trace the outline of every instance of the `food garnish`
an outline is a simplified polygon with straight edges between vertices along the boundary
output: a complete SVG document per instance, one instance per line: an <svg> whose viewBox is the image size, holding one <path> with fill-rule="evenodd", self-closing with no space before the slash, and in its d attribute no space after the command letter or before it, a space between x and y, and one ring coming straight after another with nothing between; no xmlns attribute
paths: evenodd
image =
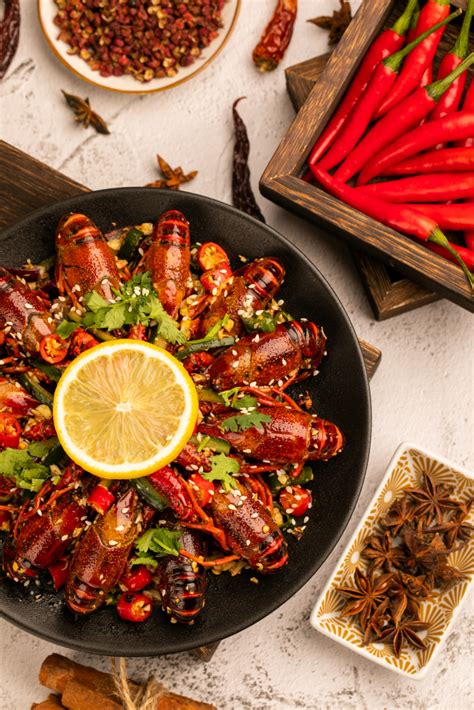
<svg viewBox="0 0 474 710"><path fill-rule="evenodd" d="M97 133L108 135L110 132L106 123L102 117L92 109L88 98L83 99L75 95L70 94L62 90L64 96L67 104L71 109L75 116L75 120L85 128L91 126L95 129Z"/></svg>
<svg viewBox="0 0 474 710"><path fill-rule="evenodd" d="M179 190L181 184L187 183L193 179L198 175L198 171L194 170L185 174L181 167L172 168L160 155L156 155L162 178L147 184L146 187L150 187L166 189Z"/></svg>
<svg viewBox="0 0 474 710"><path fill-rule="evenodd" d="M0 23L0 81L3 79L12 61L18 46L20 27L20 4L19 0L5 0L4 7L4 13Z"/></svg>
<svg viewBox="0 0 474 710"><path fill-rule="evenodd" d="M341 616L355 616L364 634L364 642L391 642L395 656L399 657L405 645L423 649L427 646L418 632L427 630L430 626L419 618L422 602L433 600L438 589L444 589L465 578L461 571L449 564L448 556L463 547L469 540L474 527L466 522L472 503L454 499L452 487L436 482L427 472L418 487L404 489L402 496L391 507L385 517L377 526L377 531L368 538L361 556L368 562L366 575L357 567L354 576L354 584L337 587L338 591L350 600L342 609Z"/></svg>
<svg viewBox="0 0 474 710"><path fill-rule="evenodd" d="M338 43L352 20L352 15L350 3L346 0L339 0L340 4L340 9L334 10L332 16L321 16L307 20L309 22L321 28L329 31L329 36L328 41L331 46Z"/></svg>
<svg viewBox="0 0 474 710"><path fill-rule="evenodd" d="M232 202L235 207L248 214L265 223L265 219L256 201L250 182L250 172L248 164L250 145L247 130L245 124L237 111L237 105L245 97L241 97L234 102L232 107L234 126L234 142L233 161L232 184Z"/></svg>

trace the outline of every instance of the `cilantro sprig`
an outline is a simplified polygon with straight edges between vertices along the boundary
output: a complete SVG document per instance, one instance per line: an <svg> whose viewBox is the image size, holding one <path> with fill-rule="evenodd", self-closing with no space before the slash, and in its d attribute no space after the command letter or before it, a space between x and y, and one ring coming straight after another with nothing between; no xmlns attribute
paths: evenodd
<svg viewBox="0 0 474 710"><path fill-rule="evenodd" d="M141 564L153 567L157 566L159 558L167 556L179 556L179 551L181 547L182 533L178 531L169 530L168 528L150 528L135 541L135 551L139 554L131 561L131 566Z"/></svg>
<svg viewBox="0 0 474 710"><path fill-rule="evenodd" d="M249 409L258 407L258 402L256 398L249 395L238 396L240 391L240 387L235 387L231 389L223 391L219 393L223 400L226 406L236 409Z"/></svg>
<svg viewBox="0 0 474 710"><path fill-rule="evenodd" d="M224 430L233 432L244 431L253 427L254 427L261 433L264 431L263 424L271 421L271 417L256 411L243 414L236 415L227 418L221 422L221 425Z"/></svg>
<svg viewBox="0 0 474 710"><path fill-rule="evenodd" d="M51 471L50 467L45 465L41 462L48 454L53 446L57 445L57 439L53 438L43 442L34 442L24 449L19 449L7 448L0 452L0 474L15 479L15 483L16 487L33 492L38 492L44 483L51 475Z"/></svg>
<svg viewBox="0 0 474 710"><path fill-rule="evenodd" d="M175 320L165 311L153 288L152 279L150 272L134 275L128 282L120 285L119 289L112 288L116 300L110 303L94 290L84 297L84 302L88 310L82 319L82 324L87 328L97 328L111 331L125 326L141 324L147 326L154 320L157 325L157 335L174 344L183 344L186 339Z"/></svg>
<svg viewBox="0 0 474 710"><path fill-rule="evenodd" d="M215 325L211 327L204 337L200 339L192 340L188 341L187 345L195 345L202 344L214 339L218 334L221 329L226 325L229 319L229 315L227 313L223 318L218 321Z"/></svg>
<svg viewBox="0 0 474 710"><path fill-rule="evenodd" d="M237 488L237 483L232 475L240 472L240 464L236 459L229 457L224 454L217 454L210 457L209 460L211 467L211 471L202 473L203 478L210 481L220 481L225 491L228 492L233 488Z"/></svg>

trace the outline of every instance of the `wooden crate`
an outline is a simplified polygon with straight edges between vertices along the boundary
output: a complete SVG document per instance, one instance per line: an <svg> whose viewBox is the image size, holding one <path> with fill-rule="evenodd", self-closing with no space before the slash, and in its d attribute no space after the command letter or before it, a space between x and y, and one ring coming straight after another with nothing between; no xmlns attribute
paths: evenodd
<svg viewBox="0 0 474 710"><path fill-rule="evenodd" d="M392 24L405 6L404 0L364 0L354 19L330 58L317 84L311 92L264 172L260 184L261 191L268 198L318 223L329 227L358 249L383 261L408 277L469 310L474 312L474 295L464 275L458 266L427 250L424 246L368 217L301 179L301 175L310 150L337 106L372 41L383 28ZM439 48L437 60L454 44L459 25L452 25L447 28ZM465 0L453 0L452 5L465 7Z"/></svg>

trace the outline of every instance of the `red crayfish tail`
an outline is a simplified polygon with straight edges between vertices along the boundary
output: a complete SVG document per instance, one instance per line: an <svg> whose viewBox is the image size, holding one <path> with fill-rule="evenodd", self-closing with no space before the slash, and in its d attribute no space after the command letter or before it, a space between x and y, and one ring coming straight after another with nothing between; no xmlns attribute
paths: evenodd
<svg viewBox="0 0 474 710"><path fill-rule="evenodd" d="M311 431L311 440L308 458L311 460L327 460L335 456L343 450L345 443L345 439L344 435L337 425L327 420L321 419L313 415L313 421Z"/></svg>

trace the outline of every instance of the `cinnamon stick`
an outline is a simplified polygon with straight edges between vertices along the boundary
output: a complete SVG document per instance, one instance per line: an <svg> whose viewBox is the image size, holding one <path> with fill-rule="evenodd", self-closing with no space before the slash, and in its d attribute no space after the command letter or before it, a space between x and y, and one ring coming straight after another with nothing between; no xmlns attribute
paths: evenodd
<svg viewBox="0 0 474 710"><path fill-rule="evenodd" d="M35 703L31 706L31 710L57 710L64 709L64 705L62 704L59 696L54 694L50 694L47 699L39 703Z"/></svg>
<svg viewBox="0 0 474 710"><path fill-rule="evenodd" d="M105 673L88 666L84 666L70 659L59 654L52 654L46 658L41 667L39 675L40 683L50 689L62 695L62 705L70 710L91 710L96 707L102 710L122 710L123 707L118 697L114 681L111 674ZM204 702L200 702L171 692L165 692L157 702L156 710L217 710L215 706ZM130 681L131 690L140 688L139 684Z"/></svg>

